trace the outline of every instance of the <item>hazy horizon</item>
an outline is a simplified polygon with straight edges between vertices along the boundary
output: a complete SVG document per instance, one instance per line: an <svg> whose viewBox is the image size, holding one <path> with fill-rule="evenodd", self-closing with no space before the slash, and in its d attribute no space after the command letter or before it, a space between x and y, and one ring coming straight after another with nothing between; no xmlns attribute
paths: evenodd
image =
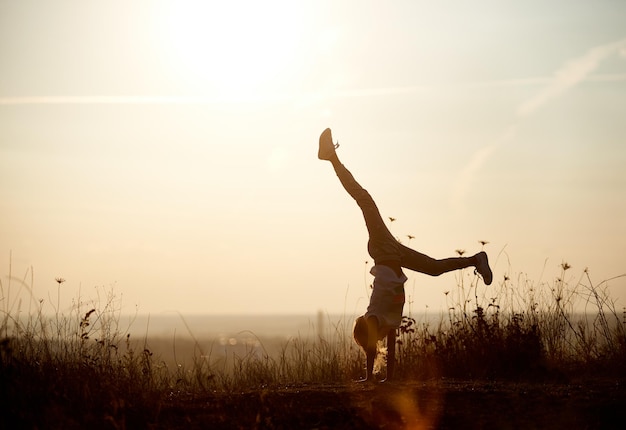
<svg viewBox="0 0 626 430"><path fill-rule="evenodd" d="M110 290L125 313L317 314L359 314L368 306L371 261L366 251L367 234L360 211L340 185L330 165L317 159L318 134L331 127L343 162L374 198L393 233L404 243L436 258L473 254L485 247L494 271L494 284L484 294L501 294L519 283L551 284L562 275L562 263L572 266L564 275L568 283L587 282L585 267L594 285L626 273L626 144L626 3L609 1L448 2L402 1L374 4L352 1L182 2L15 2L0 0L0 212L0 274L4 297L0 309L32 309L41 301L68 311L77 300L106 302ZM434 277L408 272L406 313L446 309L446 292L475 281L471 270ZM611 297L624 307L626 277L609 281Z"/></svg>

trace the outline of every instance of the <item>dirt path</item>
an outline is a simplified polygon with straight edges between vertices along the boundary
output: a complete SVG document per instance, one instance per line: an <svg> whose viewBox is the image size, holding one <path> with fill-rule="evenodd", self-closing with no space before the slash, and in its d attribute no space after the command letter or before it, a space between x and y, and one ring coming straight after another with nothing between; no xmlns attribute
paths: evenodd
<svg viewBox="0 0 626 430"><path fill-rule="evenodd" d="M626 388L623 382L609 381L587 381L583 383L525 383L458 381L445 381L384 384L308 385L281 387L241 393L218 393L202 399L175 400L164 406L160 413L156 428L241 428L328 429L357 428L416 429L598 429L623 428L626 421Z"/></svg>

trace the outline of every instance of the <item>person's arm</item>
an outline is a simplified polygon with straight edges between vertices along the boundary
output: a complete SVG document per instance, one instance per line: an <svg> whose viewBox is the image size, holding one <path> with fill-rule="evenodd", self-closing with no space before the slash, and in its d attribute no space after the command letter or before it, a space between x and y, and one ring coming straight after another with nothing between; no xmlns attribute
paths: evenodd
<svg viewBox="0 0 626 430"><path fill-rule="evenodd" d="M395 367L395 362L396 340L396 329L391 329L387 335L387 372L386 379L381 382L391 381L393 379Z"/></svg>
<svg viewBox="0 0 626 430"><path fill-rule="evenodd" d="M368 331L368 342L366 350L367 363L366 364L366 380L368 381L373 380L373 371L374 363L377 351L378 329L378 319L375 317L370 317L367 319Z"/></svg>

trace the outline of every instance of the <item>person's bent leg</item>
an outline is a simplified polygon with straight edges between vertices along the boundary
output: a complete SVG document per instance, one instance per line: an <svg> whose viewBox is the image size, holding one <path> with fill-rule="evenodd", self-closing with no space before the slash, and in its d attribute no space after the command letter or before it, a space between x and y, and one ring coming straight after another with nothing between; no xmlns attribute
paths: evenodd
<svg viewBox="0 0 626 430"><path fill-rule="evenodd" d="M488 265L486 253L482 252L470 257L455 257L440 259L435 259L405 246L400 243L401 263L402 267L418 272L433 276L438 276L444 273L469 267L475 267L480 274L487 285L491 284L492 280L491 270Z"/></svg>

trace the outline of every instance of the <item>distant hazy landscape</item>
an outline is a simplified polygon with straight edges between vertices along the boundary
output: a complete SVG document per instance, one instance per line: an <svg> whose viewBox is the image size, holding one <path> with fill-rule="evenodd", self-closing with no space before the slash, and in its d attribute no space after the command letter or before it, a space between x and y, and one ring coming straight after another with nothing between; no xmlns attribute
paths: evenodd
<svg viewBox="0 0 626 430"><path fill-rule="evenodd" d="M184 314L171 313L167 314L123 316L120 321L121 326L126 320L132 332L137 335L142 335L147 333L149 337L156 336L170 336L175 335L185 337L192 335L196 337L236 337L246 330L260 337L269 337L286 338L296 336L314 336L319 334L318 329L321 320L323 331L347 320L354 320L353 316L330 315L322 313L320 320L320 315L313 314L309 315L275 315L259 314L237 315L218 315Z"/></svg>

